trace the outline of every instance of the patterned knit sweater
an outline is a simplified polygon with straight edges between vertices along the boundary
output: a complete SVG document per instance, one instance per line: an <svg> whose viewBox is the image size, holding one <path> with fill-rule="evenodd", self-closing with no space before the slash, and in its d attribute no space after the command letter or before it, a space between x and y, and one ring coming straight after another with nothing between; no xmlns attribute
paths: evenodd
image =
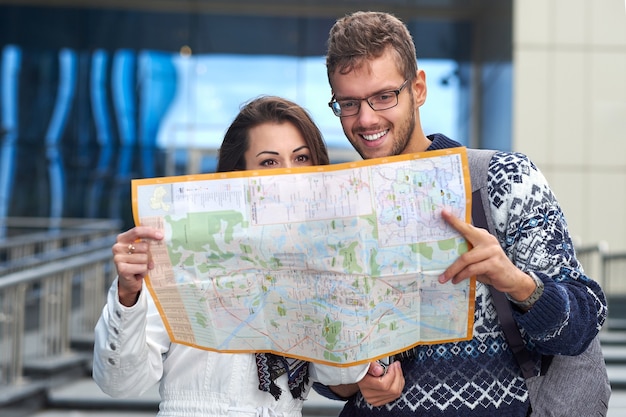
<svg viewBox="0 0 626 417"><path fill-rule="evenodd" d="M599 285L585 275L575 255L573 246L562 211L546 180L533 163L524 155L517 153L497 152L490 161L488 176L489 203L497 230L497 238L509 258L521 270L535 273L544 283L544 292L532 309L526 313L514 312L514 317L535 357L538 362L541 354L577 354L583 352L601 328L606 316L606 299ZM406 384L400 398L382 407L373 407L366 403L360 393L348 399L340 417L387 416L476 416L521 417L527 415L529 405L528 392L520 370L506 342L495 311L488 288L477 282L473 339L469 341L421 346L414 358L401 361ZM428 150L456 147L461 145L440 134L429 136L433 143ZM314 384L315 391L330 398L339 399L326 387Z"/></svg>

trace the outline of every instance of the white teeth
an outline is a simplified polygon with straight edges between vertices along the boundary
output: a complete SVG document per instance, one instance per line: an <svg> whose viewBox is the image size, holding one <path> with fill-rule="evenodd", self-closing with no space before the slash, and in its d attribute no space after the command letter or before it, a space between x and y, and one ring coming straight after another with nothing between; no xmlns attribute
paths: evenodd
<svg viewBox="0 0 626 417"><path fill-rule="evenodd" d="M362 135L363 138L368 141L372 141L376 140L385 135L388 131L388 130L374 134L368 135Z"/></svg>

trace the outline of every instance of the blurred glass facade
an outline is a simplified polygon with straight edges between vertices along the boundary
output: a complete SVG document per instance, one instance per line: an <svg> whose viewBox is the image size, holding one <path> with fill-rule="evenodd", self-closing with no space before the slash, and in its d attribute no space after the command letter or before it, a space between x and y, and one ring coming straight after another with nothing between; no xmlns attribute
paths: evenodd
<svg viewBox="0 0 626 417"><path fill-rule="evenodd" d="M302 4L288 13L187 8L166 10L150 10L149 3L130 1L127 8L113 9L87 2L79 8L74 1L48 8L43 1L30 6L4 5L0 3L0 216L89 217L121 219L130 227L130 179L188 173L191 150L201 156L192 168L209 173L215 166L215 152L225 131L243 102L262 94L280 95L304 105L319 125L330 148L333 163L352 158L338 120L326 105L330 97L324 62L325 44L328 32L336 17L343 15L322 2L319 11L313 14ZM426 70L429 97L421 112L426 133L442 132L466 145L509 149L511 107L510 5L493 21L484 21L490 2L450 2L448 9L428 9L428 2L415 2L415 17L398 15L407 22L416 42L419 66ZM177 3L209 6L215 2L203 1ZM418 6L430 13L418 14Z"/></svg>

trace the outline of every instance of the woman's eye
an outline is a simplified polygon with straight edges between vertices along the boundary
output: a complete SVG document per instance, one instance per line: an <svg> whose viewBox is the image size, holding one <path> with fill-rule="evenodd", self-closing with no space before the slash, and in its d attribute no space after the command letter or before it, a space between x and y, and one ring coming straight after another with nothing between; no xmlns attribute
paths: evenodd
<svg viewBox="0 0 626 417"><path fill-rule="evenodd" d="M272 166L276 165L276 162L277 161L269 159L271 160L266 160L262 161L260 165L268 167L268 166Z"/></svg>
<svg viewBox="0 0 626 417"><path fill-rule="evenodd" d="M298 155L296 159L297 162L308 162L310 159L311 158L307 155Z"/></svg>

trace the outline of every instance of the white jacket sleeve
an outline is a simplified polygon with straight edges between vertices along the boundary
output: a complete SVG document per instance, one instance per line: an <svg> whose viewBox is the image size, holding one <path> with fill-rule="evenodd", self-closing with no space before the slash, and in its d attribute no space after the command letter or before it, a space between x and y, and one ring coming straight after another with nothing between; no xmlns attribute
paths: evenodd
<svg viewBox="0 0 626 417"><path fill-rule="evenodd" d="M137 303L131 307L126 307L119 302L118 291L118 283L116 278L108 293L107 302L95 327L95 335L93 369L93 378L102 391L113 397L127 397L141 395L161 379L163 372L163 355L168 352L171 342L153 300L144 284Z"/></svg>
<svg viewBox="0 0 626 417"><path fill-rule="evenodd" d="M311 377L314 381L319 382L325 385L336 385L353 384L358 382L366 375L370 365L369 363L347 367L341 367L311 363L309 368Z"/></svg>

